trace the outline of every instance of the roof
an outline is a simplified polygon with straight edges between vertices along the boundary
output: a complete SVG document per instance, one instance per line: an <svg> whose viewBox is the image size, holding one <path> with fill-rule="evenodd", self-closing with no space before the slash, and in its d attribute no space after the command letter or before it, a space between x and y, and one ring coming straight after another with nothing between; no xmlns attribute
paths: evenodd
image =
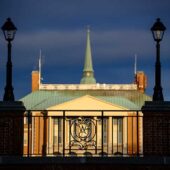
<svg viewBox="0 0 170 170"><path fill-rule="evenodd" d="M64 90L60 91L48 90L41 90L30 93L20 100L23 101L26 108L26 109L31 110L43 110L51 106L63 103L80 97L85 95L89 95L108 102L110 103L119 105L126 108L130 110L135 110L139 109L140 110L143 105L145 101L150 101L151 99L150 97L145 94L138 92L140 91L134 90Z"/></svg>

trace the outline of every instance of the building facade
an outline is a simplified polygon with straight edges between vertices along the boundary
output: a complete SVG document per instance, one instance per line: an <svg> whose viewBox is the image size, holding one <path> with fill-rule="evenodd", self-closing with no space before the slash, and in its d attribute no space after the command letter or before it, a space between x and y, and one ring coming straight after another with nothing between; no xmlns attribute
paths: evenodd
<svg viewBox="0 0 170 170"><path fill-rule="evenodd" d="M135 75L135 81L130 84L101 84L97 83L94 74L92 59L90 40L90 31L88 28L87 33L87 40L83 73L80 84L45 84L41 83L41 75L40 71L32 71L32 92L23 98L22 99L27 110L25 114L24 127L24 154L37 155L47 155L51 156L55 155L78 156L91 156L108 155L112 156L117 155L126 155L143 154L143 115L140 111L145 101L149 101L152 99L144 93L145 91L147 83L146 75L142 72L137 72Z"/></svg>

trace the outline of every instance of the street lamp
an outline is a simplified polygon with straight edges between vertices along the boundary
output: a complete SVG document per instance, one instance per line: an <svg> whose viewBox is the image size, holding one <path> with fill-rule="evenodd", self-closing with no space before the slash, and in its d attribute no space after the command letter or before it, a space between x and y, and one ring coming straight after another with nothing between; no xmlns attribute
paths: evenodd
<svg viewBox="0 0 170 170"><path fill-rule="evenodd" d="M10 18L7 18L7 20L1 28L3 32L5 38L8 43L8 58L6 68L6 83L4 96L3 101L13 101L15 100L14 97L12 83L12 69L11 52L11 41L14 39L17 28L15 26L12 22Z"/></svg>
<svg viewBox="0 0 170 170"><path fill-rule="evenodd" d="M153 97L153 101L164 101L162 90L161 83L161 71L160 54L160 42L163 38L164 32L166 29L166 28L160 20L161 19L157 18L156 22L155 22L151 28L151 29L153 36L153 37L156 42L156 55L155 72L155 84Z"/></svg>

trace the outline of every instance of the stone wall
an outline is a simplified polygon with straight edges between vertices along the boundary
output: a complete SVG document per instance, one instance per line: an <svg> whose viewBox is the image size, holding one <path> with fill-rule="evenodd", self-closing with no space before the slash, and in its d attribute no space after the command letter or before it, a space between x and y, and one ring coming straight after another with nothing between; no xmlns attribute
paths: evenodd
<svg viewBox="0 0 170 170"><path fill-rule="evenodd" d="M143 134L144 152L144 156L149 155L162 155L167 156L165 155L170 155L170 102L145 102L145 104L142 108L142 111L144 115L143 120Z"/></svg>
<svg viewBox="0 0 170 170"><path fill-rule="evenodd" d="M25 111L25 107L23 106L22 102L0 102L0 155L22 155L23 153L23 122L24 118L23 116Z"/></svg>

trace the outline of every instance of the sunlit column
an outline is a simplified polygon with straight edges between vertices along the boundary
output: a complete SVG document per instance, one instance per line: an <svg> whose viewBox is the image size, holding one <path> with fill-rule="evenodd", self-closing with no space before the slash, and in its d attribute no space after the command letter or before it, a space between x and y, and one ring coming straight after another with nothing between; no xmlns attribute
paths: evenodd
<svg viewBox="0 0 170 170"><path fill-rule="evenodd" d="M112 130L113 123L111 115L108 119L108 134L107 132L108 136L108 155L112 154L112 149L113 141L112 137L113 135L111 134L113 133Z"/></svg>

